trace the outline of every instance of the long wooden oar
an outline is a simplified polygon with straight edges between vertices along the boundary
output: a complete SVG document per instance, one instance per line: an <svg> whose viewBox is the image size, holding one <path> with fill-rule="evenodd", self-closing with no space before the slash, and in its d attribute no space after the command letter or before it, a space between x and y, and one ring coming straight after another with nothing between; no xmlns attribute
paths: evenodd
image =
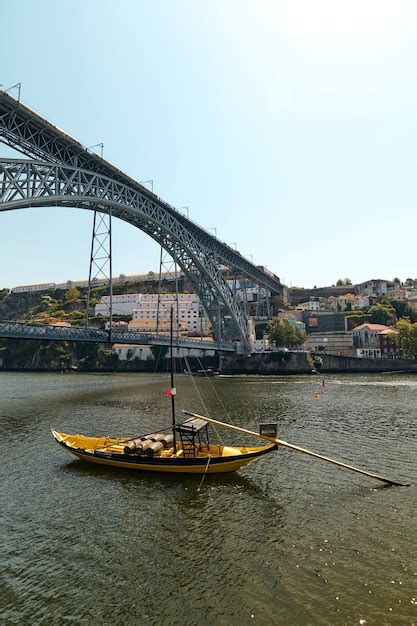
<svg viewBox="0 0 417 626"><path fill-rule="evenodd" d="M279 439L262 435L254 431L239 427L204 416L183 410L182 412L190 416L202 419L214 424L239 432L243 433L265 440L273 442L288 448L313 457L326 461L330 463L358 473L362 474L391 485L402 486L409 486L411 485L398 482L358 468L314 452Z"/></svg>

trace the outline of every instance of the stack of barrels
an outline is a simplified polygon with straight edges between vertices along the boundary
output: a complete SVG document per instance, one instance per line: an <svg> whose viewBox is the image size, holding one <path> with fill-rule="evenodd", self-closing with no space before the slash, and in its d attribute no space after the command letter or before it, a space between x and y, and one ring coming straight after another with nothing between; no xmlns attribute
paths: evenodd
<svg viewBox="0 0 417 626"><path fill-rule="evenodd" d="M146 455L150 457L160 454L161 450L172 447L173 443L173 434L154 433L138 438L130 440L124 447L124 453L127 454Z"/></svg>

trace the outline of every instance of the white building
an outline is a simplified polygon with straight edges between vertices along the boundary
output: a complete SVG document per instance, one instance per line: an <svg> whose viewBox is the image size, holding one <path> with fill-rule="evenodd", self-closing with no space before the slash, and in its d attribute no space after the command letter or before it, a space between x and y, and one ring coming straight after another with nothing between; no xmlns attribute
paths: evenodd
<svg viewBox="0 0 417 626"><path fill-rule="evenodd" d="M391 330L390 328L385 325L370 323L364 323L352 329L353 343L356 349L358 358L381 358L381 344L380 337L381 333L385 334Z"/></svg>
<svg viewBox="0 0 417 626"><path fill-rule="evenodd" d="M127 344L113 344L112 353L117 355L119 360L128 361L135 359L144 360L153 359L154 357L151 350L151 346L147 345ZM196 357L201 358L205 356L215 356L215 350L201 350L197 348L175 348L173 353L174 357ZM169 358L169 354L168 351L164 358Z"/></svg>
<svg viewBox="0 0 417 626"><path fill-rule="evenodd" d="M121 315L132 316L134 310L138 305L142 294L125 294L121 295L113 295L112 299L112 315ZM95 305L95 315L109 316L110 304L110 296L102 296L99 304Z"/></svg>
<svg viewBox="0 0 417 626"><path fill-rule="evenodd" d="M36 292L50 290L55 288L55 283L45 283L43 284L37 284L21 286L17 286L11 289L12 294L13 293Z"/></svg>
<svg viewBox="0 0 417 626"><path fill-rule="evenodd" d="M154 294L142 294L137 303L133 311L132 328L152 332L156 329L157 316L159 315L159 328L162 330L168 330L168 324L171 306L173 307L174 318L176 318L177 312L177 306L174 293L160 294L159 314L158 311L158 294ZM180 331L197 335L207 335L209 323L208 319L201 306L199 296L193 293L191 294L178 294L178 321Z"/></svg>
<svg viewBox="0 0 417 626"><path fill-rule="evenodd" d="M400 286L399 284L392 281L380 279L372 279L360 284L355 285L355 290L359 295L374 296L378 296L386 294L391 292Z"/></svg>

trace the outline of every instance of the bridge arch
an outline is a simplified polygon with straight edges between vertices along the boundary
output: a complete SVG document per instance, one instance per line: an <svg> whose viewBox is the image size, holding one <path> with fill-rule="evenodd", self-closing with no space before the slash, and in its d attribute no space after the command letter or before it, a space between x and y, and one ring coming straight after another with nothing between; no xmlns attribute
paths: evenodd
<svg viewBox="0 0 417 626"><path fill-rule="evenodd" d="M60 164L22 159L0 159L0 211L51 206L80 208L108 213L140 229L152 238L172 256L193 284L213 325L217 325L219 318L227 316L230 321L228 330L229 338L242 338L248 349L251 339L247 320L242 308L233 296L231 289L219 270L220 260L215 258L215 253L191 230L184 223L183 217L173 209L167 210L159 203L138 189L96 172Z"/></svg>

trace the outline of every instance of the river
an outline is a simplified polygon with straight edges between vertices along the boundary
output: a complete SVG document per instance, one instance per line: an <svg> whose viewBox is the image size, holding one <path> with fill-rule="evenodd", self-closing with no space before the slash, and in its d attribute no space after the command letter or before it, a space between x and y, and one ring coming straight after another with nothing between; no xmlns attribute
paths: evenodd
<svg viewBox="0 0 417 626"><path fill-rule="evenodd" d="M69 455L53 441L49 428L95 435L136 435L169 424L170 399L162 393L169 386L167 376L158 374L52 374L0 373L1 462L0 466L1 524L0 622L6 624L179 624L183 625L308 624L417 624L417 376L404 374L326 375L324 387L320 377L222 377L204 380L178 376L178 407L201 412L256 430L260 421L277 421L280 438L396 479L413 483L410 488L386 487L381 483L282 448L234 474L206 477L199 491L201 477L157 476L84 464ZM233 433L220 433L225 441L237 440ZM238 443L250 441L238 436Z"/></svg>

